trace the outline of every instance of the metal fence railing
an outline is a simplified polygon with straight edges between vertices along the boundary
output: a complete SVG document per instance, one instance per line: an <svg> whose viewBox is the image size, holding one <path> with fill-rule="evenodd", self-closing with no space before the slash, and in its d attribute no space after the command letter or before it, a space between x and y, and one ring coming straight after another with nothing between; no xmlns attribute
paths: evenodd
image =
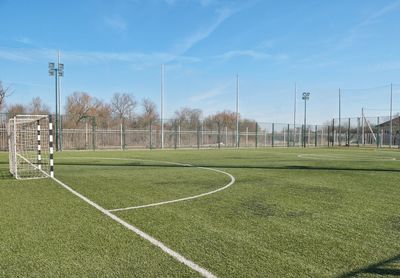
<svg viewBox="0 0 400 278"><path fill-rule="evenodd" d="M390 125L387 117L367 118L353 118L333 119L330 124L322 125L299 125L276 123L262 123L248 120L240 122L238 133L234 123L210 122L181 123L175 120L164 120L164 148L232 148L236 147L245 148L278 147L321 147L344 146L399 147L400 141L400 117L394 117ZM140 123L121 124L116 121L109 123L98 125L95 118L87 118L72 126L67 124L61 124L59 138L61 149L68 150L124 149L152 149L161 148L161 126L158 121L146 124ZM6 126L7 120L5 116L0 123L0 150L8 150L8 140Z"/></svg>

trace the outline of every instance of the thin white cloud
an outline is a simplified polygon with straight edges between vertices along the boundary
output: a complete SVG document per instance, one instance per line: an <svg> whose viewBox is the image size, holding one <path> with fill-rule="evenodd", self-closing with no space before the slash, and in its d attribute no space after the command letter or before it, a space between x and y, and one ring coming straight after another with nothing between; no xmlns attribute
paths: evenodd
<svg viewBox="0 0 400 278"><path fill-rule="evenodd" d="M119 32L123 32L127 30L127 24L125 20L119 16L114 16L112 17L107 17L104 19L104 23L109 27Z"/></svg>
<svg viewBox="0 0 400 278"><path fill-rule="evenodd" d="M391 3L383 7L379 10L371 14L363 20L349 30L347 34L343 38L340 42L337 43L338 48L344 48L350 46L360 38L364 37L365 38L369 37L369 35L361 32L364 27L379 22L379 19L394 11L398 10L400 7L400 0Z"/></svg>
<svg viewBox="0 0 400 278"><path fill-rule="evenodd" d="M189 36L184 39L175 46L175 53L181 54L185 53L197 44L207 38L225 21L237 12L237 10L230 8L226 7L217 11L217 17L213 23L206 27L202 28L196 32Z"/></svg>
<svg viewBox="0 0 400 278"><path fill-rule="evenodd" d="M198 4L203 7L208 7L208 6L217 4L220 1L214 0L194 0L193 2ZM182 2L184 3L188 1L186 0L164 0L164 2L168 5L173 6L177 4L179 3L177 2Z"/></svg>
<svg viewBox="0 0 400 278"><path fill-rule="evenodd" d="M274 55L267 53L250 49L246 49L248 50L234 50L228 51L219 55L212 57L214 59L220 60L224 62L237 58L245 57L250 58L254 60L261 60L270 59L278 61L284 61L288 59L288 55L284 54L274 54Z"/></svg>
<svg viewBox="0 0 400 278"><path fill-rule="evenodd" d="M224 93L225 91L226 86L220 86L215 88L214 88L191 97L188 99L192 102L197 102L202 101L213 98Z"/></svg>
<svg viewBox="0 0 400 278"><path fill-rule="evenodd" d="M0 49L0 60L5 60L19 62L28 62L33 61L33 59L32 55L25 55L20 53L22 52L19 51L3 49Z"/></svg>
<svg viewBox="0 0 400 278"><path fill-rule="evenodd" d="M141 69L149 66L168 62L169 61L174 61L174 63L196 63L201 61L200 58L187 56L177 56L173 54L164 52L145 53L139 52L106 52L96 51L90 52L68 51L61 51L61 55L62 61L69 63L79 63L81 64L119 62L128 63L132 64L132 68ZM7 60L17 62L38 62L50 60L54 60L57 54L57 50L53 49L39 49L17 48L0 48L0 60Z"/></svg>
<svg viewBox="0 0 400 278"><path fill-rule="evenodd" d="M389 13L390 13L400 8L400 1L395 1L385 6L379 10L377 12L373 13L369 16L363 21L358 25L359 27L373 23L374 23L380 18L384 16Z"/></svg>
<svg viewBox="0 0 400 278"><path fill-rule="evenodd" d="M364 70L366 69L369 71L375 72L390 71L396 71L400 70L400 61L391 61L389 62L384 62L376 64L373 64L363 68Z"/></svg>
<svg viewBox="0 0 400 278"><path fill-rule="evenodd" d="M30 38L26 37L19 37L14 40L17 42L23 44L32 44L32 40Z"/></svg>
<svg viewBox="0 0 400 278"><path fill-rule="evenodd" d="M269 58L273 57L271 55L266 53L260 52L253 50L232 50L219 55L215 56L216 59L220 59L225 61L230 60L234 58L241 57L249 57L256 60L260 60Z"/></svg>

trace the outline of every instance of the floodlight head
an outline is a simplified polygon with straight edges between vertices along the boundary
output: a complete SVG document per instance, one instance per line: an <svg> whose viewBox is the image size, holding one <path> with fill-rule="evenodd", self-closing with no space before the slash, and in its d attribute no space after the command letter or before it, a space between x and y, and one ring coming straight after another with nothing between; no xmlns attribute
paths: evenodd
<svg viewBox="0 0 400 278"><path fill-rule="evenodd" d="M55 71L54 66L55 68L55 64L51 62L49 62L48 65L49 70L49 74L50 76L54 76Z"/></svg>
<svg viewBox="0 0 400 278"><path fill-rule="evenodd" d="M308 100L310 96L310 92L303 92L302 97L303 100Z"/></svg>
<svg viewBox="0 0 400 278"><path fill-rule="evenodd" d="M64 64L60 64L62 63L58 64L58 76L64 76Z"/></svg>

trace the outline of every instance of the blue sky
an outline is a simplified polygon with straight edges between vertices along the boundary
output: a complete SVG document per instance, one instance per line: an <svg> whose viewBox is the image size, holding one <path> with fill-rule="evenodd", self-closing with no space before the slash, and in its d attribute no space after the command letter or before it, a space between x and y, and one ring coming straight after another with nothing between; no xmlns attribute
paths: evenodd
<svg viewBox="0 0 400 278"><path fill-rule="evenodd" d="M375 109L389 109L390 83L394 83L394 111L400 111L400 35L400 1L339 0L335 1L261 1L186 0L66 1L36 1L0 0L1 23L0 28L0 78L5 86L12 86L14 92L7 102L28 102L33 96L39 96L54 108L54 80L47 75L47 62L56 60L57 49L61 49L62 61L65 65L65 76L62 81L62 96L82 90L108 102L114 92L130 92L139 100L147 96L159 104L160 84L160 64L165 64L165 117L171 117L176 109L185 106L202 109L207 114L226 109L235 110L235 75L240 75L240 109L243 116L266 122L291 122L293 117L293 94L295 81L298 88L298 119L302 119L301 91L311 91L309 106L309 122L321 123L337 115L337 97L339 88L343 88L343 116L358 116L362 106ZM349 89L374 88L366 90ZM389 114L385 110L379 114Z"/></svg>

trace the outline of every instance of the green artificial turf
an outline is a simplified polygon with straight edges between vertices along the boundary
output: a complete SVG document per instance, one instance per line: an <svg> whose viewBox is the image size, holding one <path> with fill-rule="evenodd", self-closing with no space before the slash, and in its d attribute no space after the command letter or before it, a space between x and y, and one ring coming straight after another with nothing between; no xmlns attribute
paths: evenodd
<svg viewBox="0 0 400 278"><path fill-rule="evenodd" d="M348 149L276 149L228 150L181 150L66 152L56 153L56 177L106 209L129 207L191 196L217 189L229 183L230 178L223 174L199 168L165 163L174 162L223 170L233 175L237 181L230 187L220 192L193 200L159 206L116 212L117 216L161 241L174 250L220 277L367 277L400 275L400 150ZM158 277L173 276L193 277L197 274L70 193L52 180L17 181L8 176L7 153L0 154L0 276L34 276L38 277L71 276Z"/></svg>

